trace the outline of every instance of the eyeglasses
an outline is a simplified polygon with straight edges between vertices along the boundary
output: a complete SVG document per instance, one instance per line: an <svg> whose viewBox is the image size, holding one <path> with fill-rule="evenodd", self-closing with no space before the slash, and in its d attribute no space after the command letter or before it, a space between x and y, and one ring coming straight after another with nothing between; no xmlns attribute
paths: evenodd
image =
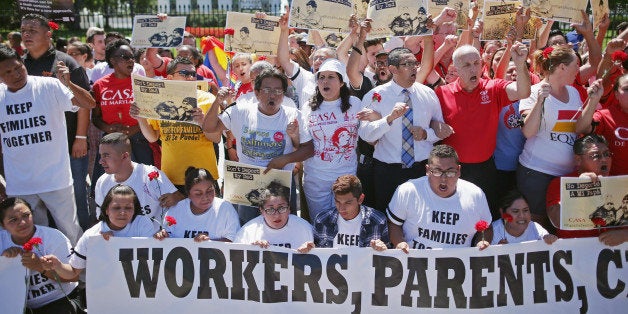
<svg viewBox="0 0 628 314"><path fill-rule="evenodd" d="M389 64L385 61L376 61L375 63L376 67L384 67L388 65Z"/></svg>
<svg viewBox="0 0 628 314"><path fill-rule="evenodd" d="M458 171L456 170L448 170L444 171L439 169L430 169L430 172L433 176L438 177L444 176L448 178L452 178L456 176L458 173Z"/></svg>
<svg viewBox="0 0 628 314"><path fill-rule="evenodd" d="M279 95L283 95L284 93L283 89L278 89L266 88L262 88L260 91L263 93L269 95L267 94Z"/></svg>
<svg viewBox="0 0 628 314"><path fill-rule="evenodd" d="M281 214L282 214L288 211L289 207L287 206L280 206L282 207L274 208L270 207L261 209L268 215Z"/></svg>
<svg viewBox="0 0 628 314"><path fill-rule="evenodd" d="M403 63L399 63L399 65L397 66L402 67L411 68L416 67L420 64L419 63L415 61L410 61Z"/></svg>
<svg viewBox="0 0 628 314"><path fill-rule="evenodd" d="M128 61L133 59L134 58L133 55L127 54L120 54L122 55L117 55L116 58L121 59L125 61Z"/></svg>
<svg viewBox="0 0 628 314"><path fill-rule="evenodd" d="M182 76L187 77L196 77L197 73L195 71L187 70L182 70L175 72Z"/></svg>
<svg viewBox="0 0 628 314"><path fill-rule="evenodd" d="M605 151L601 153L595 153L587 154L589 157L590 158L595 161L601 160L603 158L612 158L613 154L609 151ZM585 154L580 154L583 155Z"/></svg>

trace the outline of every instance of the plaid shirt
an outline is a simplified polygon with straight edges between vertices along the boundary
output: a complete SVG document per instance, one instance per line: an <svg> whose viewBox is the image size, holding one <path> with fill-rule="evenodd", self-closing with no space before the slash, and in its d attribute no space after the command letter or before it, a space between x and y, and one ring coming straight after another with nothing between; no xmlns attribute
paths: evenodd
<svg viewBox="0 0 628 314"><path fill-rule="evenodd" d="M367 206L361 205L360 210L360 214L362 218L358 243L359 247L370 247L370 240L381 239L390 248L387 220L384 214ZM339 215L336 209L321 212L314 221L314 238L315 246L321 248L329 248L333 247L333 241L338 232L338 226L337 222Z"/></svg>

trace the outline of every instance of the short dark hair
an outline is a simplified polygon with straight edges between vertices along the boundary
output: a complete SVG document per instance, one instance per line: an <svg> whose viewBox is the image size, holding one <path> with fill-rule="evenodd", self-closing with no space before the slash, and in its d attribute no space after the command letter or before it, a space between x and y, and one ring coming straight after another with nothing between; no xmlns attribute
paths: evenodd
<svg viewBox="0 0 628 314"><path fill-rule="evenodd" d="M364 48L366 49L369 47L378 45L383 44L382 42L382 38L377 38L375 39L365 40L363 44Z"/></svg>
<svg viewBox="0 0 628 314"><path fill-rule="evenodd" d="M123 152L131 152L131 144L130 140L128 136L122 133L118 132L107 134L101 138L100 143L102 145L111 145L116 147Z"/></svg>
<svg viewBox="0 0 628 314"><path fill-rule="evenodd" d="M4 220L6 213L7 210L14 207L15 205L20 204L24 204L31 212L32 214L32 209L30 204L24 200L20 198L16 197L8 197L0 202L0 225L4 226Z"/></svg>
<svg viewBox="0 0 628 314"><path fill-rule="evenodd" d="M167 74L172 75L175 73L175 68L176 70L177 65L181 64L186 65L191 65L195 66L193 62L188 58L181 57L177 57L177 58L171 60L168 65L167 68Z"/></svg>
<svg viewBox="0 0 628 314"><path fill-rule="evenodd" d="M140 203L139 199L135 191L131 187L124 185L118 184L111 188L105 196L101 206L101 211L98 220L103 221L109 224L110 222L108 215L107 216L106 211L112 201L114 196L120 195L125 196L129 195L133 197L134 209L133 217L131 221L133 221L137 216L142 214L142 207Z"/></svg>
<svg viewBox="0 0 628 314"><path fill-rule="evenodd" d="M260 201L259 205L261 209L265 202L271 198L269 197L279 197L284 198L285 201L289 203L290 201L290 188L283 185L277 181L272 181L269 185L262 190L259 197Z"/></svg>
<svg viewBox="0 0 628 314"><path fill-rule="evenodd" d="M359 198L363 192L362 185L358 177L354 175L342 175L336 179L332 186L332 190L334 194L338 194L343 195L349 193L351 193L354 197Z"/></svg>
<svg viewBox="0 0 628 314"><path fill-rule="evenodd" d="M398 67L401 61L401 55L406 54L412 54L412 51L407 48L403 47L399 47L392 49L388 54L388 64L391 65Z"/></svg>
<svg viewBox="0 0 628 314"><path fill-rule="evenodd" d="M209 181L214 187L215 183L215 180L211 174L208 170L204 168L188 167L185 172L185 183L184 188L185 192L189 195L189 190L190 192L191 187L203 181Z"/></svg>
<svg viewBox="0 0 628 314"><path fill-rule="evenodd" d="M577 139L574 143L573 147L573 151L575 155L581 155L585 153L590 147L596 144L603 144L608 146L608 143L604 136L593 133L584 135L583 137Z"/></svg>
<svg viewBox="0 0 628 314"><path fill-rule="evenodd" d="M14 49L8 46L4 45L0 45L0 62L2 62L6 60L15 59L22 63L22 60Z"/></svg>
<svg viewBox="0 0 628 314"><path fill-rule="evenodd" d="M278 70L273 68L274 69L266 69L261 71L258 75L255 80L254 89L258 91L260 91L263 80L267 78L274 78L279 79L282 83L282 88L284 92L285 93L287 89L288 83L286 76L283 73Z"/></svg>
<svg viewBox="0 0 628 314"><path fill-rule="evenodd" d="M67 47L68 48L71 46L75 47L79 52L82 55L87 54L87 56L86 60L89 60L93 58L92 50L90 46L86 44L79 41L75 41L68 44Z"/></svg>
<svg viewBox="0 0 628 314"><path fill-rule="evenodd" d="M428 164L432 164L433 160L436 158L454 158L457 165L458 163L459 165L459 158L457 153L453 147L445 144L440 144L442 145L438 145L434 146L430 152L428 159Z"/></svg>
<svg viewBox="0 0 628 314"><path fill-rule="evenodd" d="M106 33L105 38L105 42L107 45L107 43L116 39L125 39L125 38L121 33L114 31Z"/></svg>
<svg viewBox="0 0 628 314"><path fill-rule="evenodd" d="M40 25L41 26L49 30L50 30L50 25L48 24L50 21L49 19L41 15L37 14L30 13L25 15L21 18L21 22L23 22L26 20L32 20L37 21Z"/></svg>
<svg viewBox="0 0 628 314"><path fill-rule="evenodd" d="M130 43L125 39L117 39L113 41L106 45L105 52L105 61L107 62L108 66L112 68L114 67L111 60L114 56L113 55L120 47L125 45L131 47ZM132 48L131 48L132 52L133 52Z"/></svg>
<svg viewBox="0 0 628 314"><path fill-rule="evenodd" d="M525 197L519 190L515 189L509 191L500 199L499 206L502 210L506 210L509 207L518 199L523 199L527 204L527 200Z"/></svg>
<svg viewBox="0 0 628 314"><path fill-rule="evenodd" d="M555 36L559 35L563 37L566 43L570 43L569 42L565 34L559 29L552 29L549 34L548 39Z"/></svg>

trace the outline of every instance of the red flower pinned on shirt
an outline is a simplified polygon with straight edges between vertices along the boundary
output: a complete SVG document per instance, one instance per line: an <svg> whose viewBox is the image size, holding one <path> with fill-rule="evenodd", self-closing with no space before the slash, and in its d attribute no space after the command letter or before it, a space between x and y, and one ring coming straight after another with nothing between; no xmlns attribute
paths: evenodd
<svg viewBox="0 0 628 314"><path fill-rule="evenodd" d="M611 58L613 62L617 62L622 63L628 60L628 54L623 51L619 50L612 53Z"/></svg>
<svg viewBox="0 0 628 314"><path fill-rule="evenodd" d="M225 35L229 35L233 36L235 34L235 30L232 28L225 28L224 33Z"/></svg>
<svg viewBox="0 0 628 314"><path fill-rule="evenodd" d="M52 30L57 30L59 29L59 25L56 22L50 21L49 20L48 25Z"/></svg>
<svg viewBox="0 0 628 314"><path fill-rule="evenodd" d="M23 245L23 250L27 252L31 252L33 249L34 248L38 249L39 245L43 243L42 239L38 237L33 237Z"/></svg>
<svg viewBox="0 0 628 314"><path fill-rule="evenodd" d="M168 226L171 226L176 224L177 223L175 218L170 216L166 216L165 219L166 222Z"/></svg>
<svg viewBox="0 0 628 314"><path fill-rule="evenodd" d="M600 217L593 217L595 218L591 218L591 220L596 227L602 227L606 226L606 222L604 218Z"/></svg>
<svg viewBox="0 0 628 314"><path fill-rule="evenodd" d="M372 101L375 102L381 102L382 98L380 94L376 92L374 93L373 93L372 97Z"/></svg>
<svg viewBox="0 0 628 314"><path fill-rule="evenodd" d="M554 49L551 45L550 47L545 48L542 53L544 58L547 59L548 59L550 55Z"/></svg>
<svg viewBox="0 0 628 314"><path fill-rule="evenodd" d="M502 218L504 221L505 222L512 222L514 220L513 216L507 213L503 213L505 214L502 214Z"/></svg>
<svg viewBox="0 0 628 314"><path fill-rule="evenodd" d="M159 172L157 171L153 171L148 174L148 177L151 182L152 181L158 178L159 176Z"/></svg>

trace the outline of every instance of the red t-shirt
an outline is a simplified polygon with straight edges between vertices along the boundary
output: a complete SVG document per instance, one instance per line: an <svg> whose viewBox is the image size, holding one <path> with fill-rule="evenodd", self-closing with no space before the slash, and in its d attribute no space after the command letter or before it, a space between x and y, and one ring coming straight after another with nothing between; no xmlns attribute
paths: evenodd
<svg viewBox="0 0 628 314"><path fill-rule="evenodd" d="M122 124L126 126L133 126L138 124L137 120L130 116L129 112L131 104L134 102L131 77L124 79L118 79L112 73L103 77L95 82L92 88L95 99L101 109L103 121L108 124Z"/></svg>
<svg viewBox="0 0 628 314"><path fill-rule="evenodd" d="M210 82L212 82L216 83L216 78L213 72L208 67L204 65L199 65L201 66L197 67L197 73L205 78L210 80Z"/></svg>
<svg viewBox="0 0 628 314"><path fill-rule="evenodd" d="M252 82L248 82L250 83L245 83L240 85L237 91L236 95L236 99L240 97L242 95L247 93L251 91L253 91L253 86Z"/></svg>
<svg viewBox="0 0 628 314"><path fill-rule="evenodd" d="M594 113L593 120L600 123L596 126L595 133L603 135L608 142L609 149L613 154L613 159L610 171L610 175L628 175L628 113L622 111L619 106L611 106L606 109L599 110Z"/></svg>
<svg viewBox="0 0 628 314"><path fill-rule="evenodd" d="M167 68L170 61L172 61L172 59L168 57L162 57L162 59L164 63L164 70L162 71L155 70L155 75L157 76L161 76L164 78L168 77L167 76Z"/></svg>
<svg viewBox="0 0 628 314"><path fill-rule="evenodd" d="M487 80L481 79L479 85L471 92L463 91L458 79L451 83L437 88L436 92L441 105L444 121L452 127L455 133L442 141L455 148L459 156L460 161L466 163L479 163L488 160L492 155L495 149L499 115L501 108L511 103L506 92L506 86L513 82L500 79Z"/></svg>

